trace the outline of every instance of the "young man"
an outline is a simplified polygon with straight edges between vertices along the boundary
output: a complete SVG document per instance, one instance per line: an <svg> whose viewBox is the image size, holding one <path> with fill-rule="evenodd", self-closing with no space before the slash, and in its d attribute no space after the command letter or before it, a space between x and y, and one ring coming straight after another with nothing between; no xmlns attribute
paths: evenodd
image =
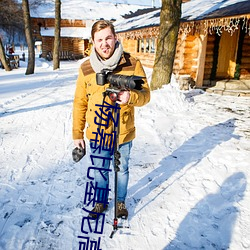
<svg viewBox="0 0 250 250"><path fill-rule="evenodd" d="M117 217L128 217L128 212L125 205L125 200L127 193L128 179L129 175L128 164L132 142L135 137L134 114L134 106L142 106L149 102L150 98L150 92L145 73L140 62L123 51L122 44L118 41L112 22L101 20L95 23L92 27L91 35L93 43L93 48L90 57L87 61L83 62L79 70L73 106L73 139L76 147L85 147L84 134L85 125L87 124L86 132L86 136L90 141L91 155L98 156L94 161L94 167L104 169L103 171L95 170L94 175L96 186L100 190L106 190L109 184L110 161L97 158L111 158L110 151L102 151L98 153L96 149L91 146L91 142L96 141L96 136L98 129L96 122L96 114L101 112L99 109L103 102L103 94L110 84L98 85L96 81L96 74L101 73L103 69L111 71L112 74L129 76L133 75L143 77L142 90L132 89L122 89L118 94L117 102L120 106L119 151L121 155L118 176ZM95 206L89 216L95 218L97 217L96 213L103 213L107 208L108 200L107 193L103 192L97 192L95 201ZM113 122L109 121L109 125L101 127L105 134L112 134L113 128ZM107 96L104 100L108 103L115 105Z"/></svg>

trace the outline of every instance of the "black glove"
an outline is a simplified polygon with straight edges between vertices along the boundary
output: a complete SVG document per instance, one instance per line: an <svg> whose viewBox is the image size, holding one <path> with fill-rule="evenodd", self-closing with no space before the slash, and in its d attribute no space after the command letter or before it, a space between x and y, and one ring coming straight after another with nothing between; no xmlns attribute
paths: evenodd
<svg viewBox="0 0 250 250"><path fill-rule="evenodd" d="M86 149L81 147L80 145L80 147L76 147L72 152L72 156L74 161L77 162L78 162L83 158L86 153Z"/></svg>

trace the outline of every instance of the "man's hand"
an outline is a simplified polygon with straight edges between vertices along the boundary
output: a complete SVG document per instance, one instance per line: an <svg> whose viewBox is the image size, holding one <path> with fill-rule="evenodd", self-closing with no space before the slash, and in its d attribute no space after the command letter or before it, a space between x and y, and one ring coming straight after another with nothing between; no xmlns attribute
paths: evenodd
<svg viewBox="0 0 250 250"><path fill-rule="evenodd" d="M121 105L124 104L128 103L130 96L130 91L124 90L126 91L121 91L118 93L117 102L117 103Z"/></svg>
<svg viewBox="0 0 250 250"><path fill-rule="evenodd" d="M83 139L78 139L74 140L74 145L79 148L80 147L85 148L85 143Z"/></svg>

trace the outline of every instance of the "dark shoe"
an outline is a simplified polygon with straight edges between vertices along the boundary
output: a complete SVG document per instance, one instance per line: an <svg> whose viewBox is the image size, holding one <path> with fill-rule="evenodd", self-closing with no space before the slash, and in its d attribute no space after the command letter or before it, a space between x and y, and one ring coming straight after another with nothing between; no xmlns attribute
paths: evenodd
<svg viewBox="0 0 250 250"><path fill-rule="evenodd" d="M128 215L128 210L127 210L124 202L117 202L117 218L122 218L127 219Z"/></svg>
<svg viewBox="0 0 250 250"><path fill-rule="evenodd" d="M93 210L92 209L88 216L89 217L96 219L100 213L101 215L106 209L107 211L108 205L105 205L105 208L104 205L101 203L96 203L96 204Z"/></svg>

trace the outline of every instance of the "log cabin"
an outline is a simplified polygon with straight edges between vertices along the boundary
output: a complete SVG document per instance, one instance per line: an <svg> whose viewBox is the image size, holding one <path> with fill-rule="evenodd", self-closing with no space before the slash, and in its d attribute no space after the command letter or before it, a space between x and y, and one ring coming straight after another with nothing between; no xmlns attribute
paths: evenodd
<svg viewBox="0 0 250 250"><path fill-rule="evenodd" d="M182 2L182 14L177 43L173 72L178 78L187 76L196 87L203 88L212 87L221 80L226 81L233 79L239 80L236 85L243 81L243 85L247 85L246 89L250 90L250 1L243 0L219 1L214 0L210 1L193 0ZM159 32L160 16L161 8L153 8L146 11L147 12L138 11L129 16L125 16L125 19L115 22L115 27L120 41L122 42L124 49L141 60L143 64L148 67L153 67L157 45L157 40Z"/></svg>
<svg viewBox="0 0 250 250"><path fill-rule="evenodd" d="M87 49L89 45L90 29L89 27L91 26L93 21L89 20L88 21L82 20L75 20L61 19L61 29L60 52L60 59L63 60L76 59L80 59L84 57L87 53ZM35 41L41 41L41 57L52 61L52 55L54 43L54 28L55 18L42 18L34 17L30 20L32 20L33 32L33 36Z"/></svg>

